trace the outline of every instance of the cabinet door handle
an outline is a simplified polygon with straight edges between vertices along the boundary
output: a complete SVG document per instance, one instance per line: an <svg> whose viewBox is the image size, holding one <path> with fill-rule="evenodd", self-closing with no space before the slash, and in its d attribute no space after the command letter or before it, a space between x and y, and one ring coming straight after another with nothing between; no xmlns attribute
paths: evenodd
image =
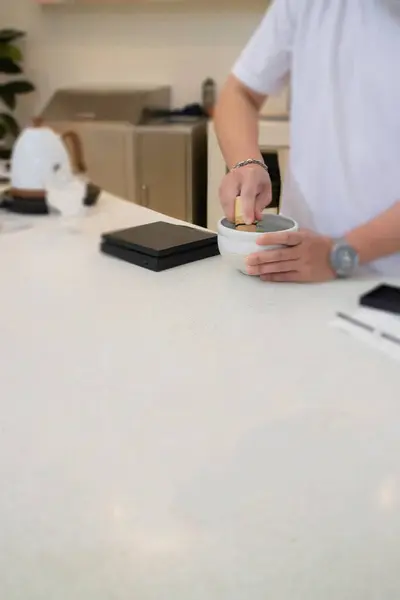
<svg viewBox="0 0 400 600"><path fill-rule="evenodd" d="M142 205L147 208L148 208L149 204L148 192L148 188L147 186L143 184L141 188L142 194Z"/></svg>
<svg viewBox="0 0 400 600"><path fill-rule="evenodd" d="M95 121L96 119L96 113L92 112L77 112L79 113L75 113L75 116L76 120L81 121Z"/></svg>

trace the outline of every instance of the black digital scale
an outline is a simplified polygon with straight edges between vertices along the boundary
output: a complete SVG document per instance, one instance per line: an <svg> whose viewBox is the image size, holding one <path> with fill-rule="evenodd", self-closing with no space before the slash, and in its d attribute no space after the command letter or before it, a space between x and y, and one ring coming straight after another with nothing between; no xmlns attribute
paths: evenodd
<svg viewBox="0 0 400 600"><path fill-rule="evenodd" d="M217 234L185 225L178 225L160 221L144 225L106 233L102 235L100 248L102 252L130 263L157 272L218 255Z"/></svg>
<svg viewBox="0 0 400 600"><path fill-rule="evenodd" d="M0 208L13 213L33 215L46 215L50 213L45 194L38 196L22 196L14 192L10 189L6 189L0 196ZM82 202L87 208L97 204L101 192L101 188L91 183L88 183L86 189L86 195Z"/></svg>

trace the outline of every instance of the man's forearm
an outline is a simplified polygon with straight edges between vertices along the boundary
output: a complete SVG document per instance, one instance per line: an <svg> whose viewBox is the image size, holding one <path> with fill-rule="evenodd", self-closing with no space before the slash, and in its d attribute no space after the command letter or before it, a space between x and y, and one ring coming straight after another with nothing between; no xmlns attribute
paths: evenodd
<svg viewBox="0 0 400 600"><path fill-rule="evenodd" d="M360 264L365 264L378 259L400 252L400 200L395 205L367 223L353 230L346 235L346 239L350 245L354 247L359 254Z"/></svg>
<svg viewBox="0 0 400 600"><path fill-rule="evenodd" d="M265 98L244 89L234 77L231 75L221 92L215 111L214 120L216 133L227 167L232 168L237 162L251 158L262 160L259 144L259 109Z"/></svg>

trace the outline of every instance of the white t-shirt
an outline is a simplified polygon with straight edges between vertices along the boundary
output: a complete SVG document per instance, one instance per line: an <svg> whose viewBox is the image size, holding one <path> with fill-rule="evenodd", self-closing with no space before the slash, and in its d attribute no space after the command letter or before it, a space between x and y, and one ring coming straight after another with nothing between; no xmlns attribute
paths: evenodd
<svg viewBox="0 0 400 600"><path fill-rule="evenodd" d="M297 220L300 225L326 235L341 237L354 228L372 219L400 200L400 0L275 0L232 71L247 87L263 94L275 94L281 90L290 74L291 84L291 148L288 172L284 186L281 211ZM372 271L388 275L400 275L400 253L380 260L369 266Z"/></svg>

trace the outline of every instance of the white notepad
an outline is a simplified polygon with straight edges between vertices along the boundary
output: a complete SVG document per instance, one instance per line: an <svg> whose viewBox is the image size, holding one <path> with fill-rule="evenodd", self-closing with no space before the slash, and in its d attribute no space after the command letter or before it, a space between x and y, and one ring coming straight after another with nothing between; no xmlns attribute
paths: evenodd
<svg viewBox="0 0 400 600"><path fill-rule="evenodd" d="M393 358L400 361L400 316L390 314L382 311L366 308L359 308L353 312L338 312L336 317L331 324L336 327L349 334L379 351L383 352Z"/></svg>

